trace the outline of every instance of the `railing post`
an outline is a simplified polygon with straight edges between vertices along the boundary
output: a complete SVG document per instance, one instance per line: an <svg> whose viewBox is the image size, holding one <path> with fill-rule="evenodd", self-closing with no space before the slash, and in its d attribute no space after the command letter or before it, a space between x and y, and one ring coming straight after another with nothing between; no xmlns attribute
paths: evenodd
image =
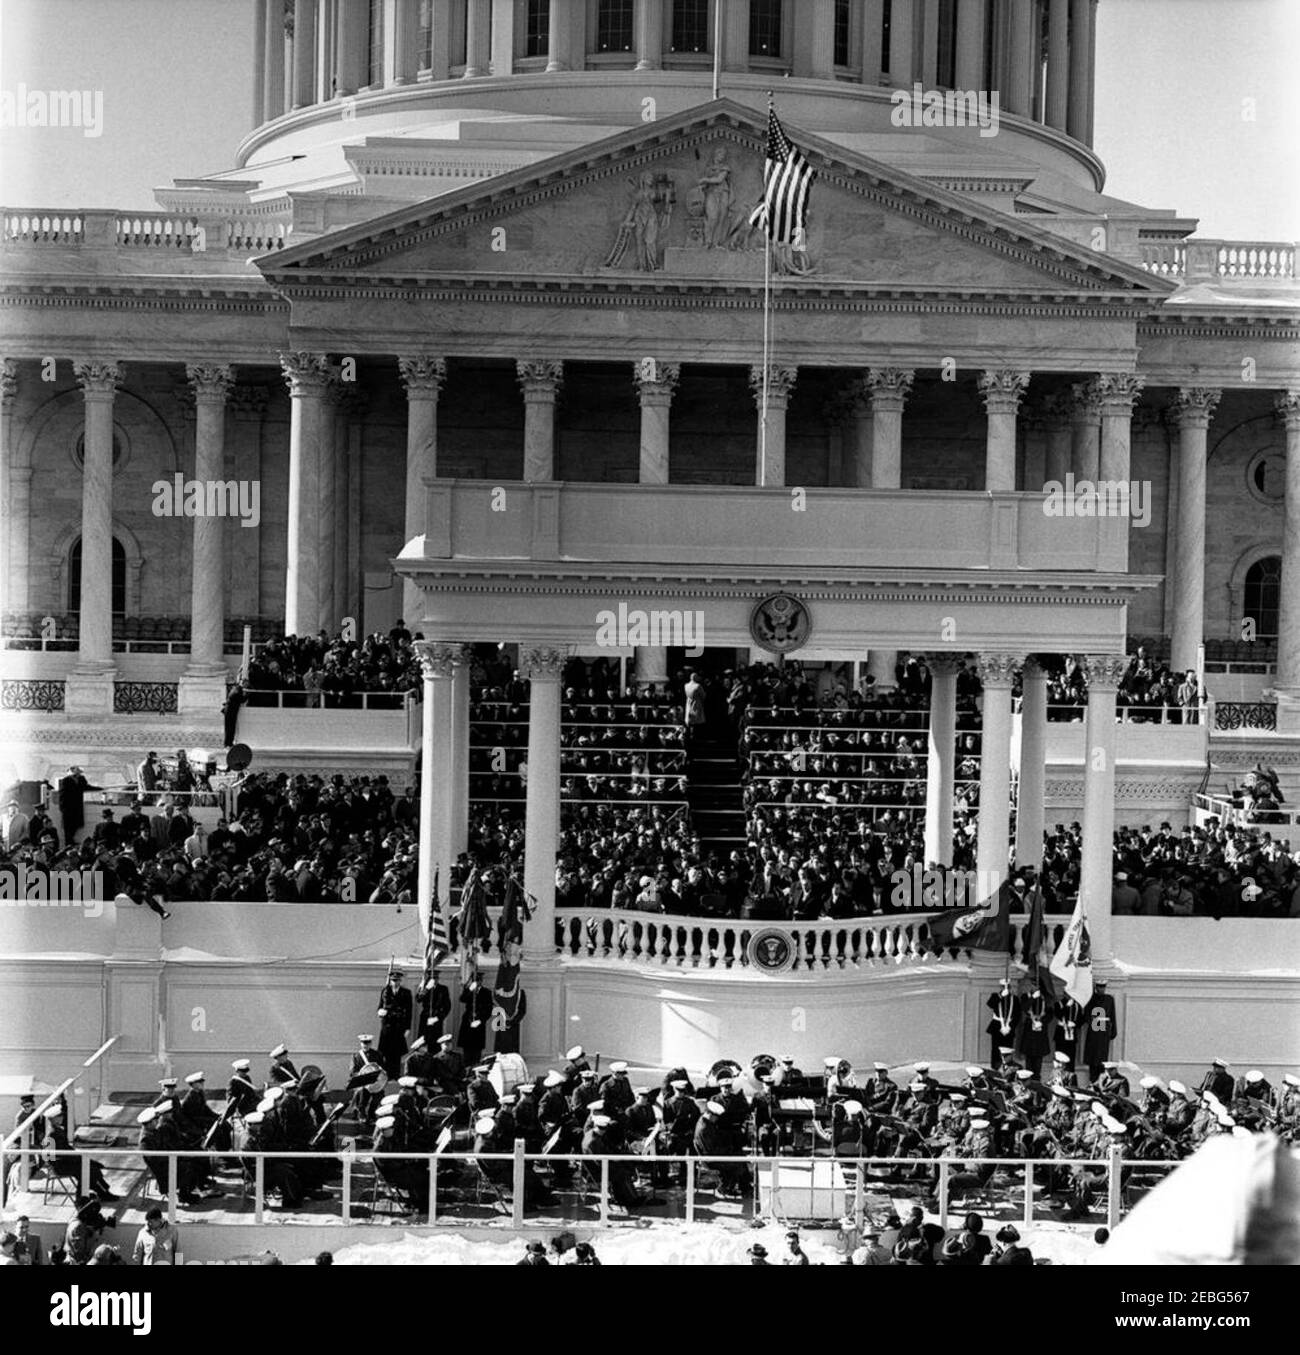
<svg viewBox="0 0 1300 1355"><path fill-rule="evenodd" d="M82 1196L89 1196L90 1192L90 1160L88 1154L84 1151L79 1153L79 1189Z"/></svg>
<svg viewBox="0 0 1300 1355"><path fill-rule="evenodd" d="M1025 1159L1025 1176L1023 1210L1023 1224L1027 1229L1033 1225L1034 1202L1034 1166L1031 1160Z"/></svg>
<svg viewBox="0 0 1300 1355"><path fill-rule="evenodd" d="M23 1151L19 1162L19 1189L24 1192L29 1191L31 1168L31 1154L32 1146L30 1125L22 1130L20 1137L19 1146Z"/></svg>
<svg viewBox="0 0 1300 1355"><path fill-rule="evenodd" d="M610 1163L608 1157L602 1156L600 1164L600 1223L606 1226L609 1222L609 1175Z"/></svg>
<svg viewBox="0 0 1300 1355"><path fill-rule="evenodd" d="M179 1163L175 1154L171 1152L168 1156L168 1220L173 1226L176 1222L178 1203L178 1189Z"/></svg>
<svg viewBox="0 0 1300 1355"><path fill-rule="evenodd" d="M512 1209L512 1222L515 1227L521 1227L524 1221L526 1163L525 1158L525 1141L517 1138L514 1145Z"/></svg>
<svg viewBox="0 0 1300 1355"><path fill-rule="evenodd" d="M255 1159L254 1186L254 1218L256 1223L261 1224L264 1219L265 1189L265 1160L262 1154L258 1153Z"/></svg>
<svg viewBox="0 0 1300 1355"><path fill-rule="evenodd" d="M939 1163L938 1204L939 1226L946 1231L948 1227L949 1183L950 1160L942 1158Z"/></svg>
<svg viewBox="0 0 1300 1355"><path fill-rule="evenodd" d="M435 1224L437 1219L437 1194L438 1154L430 1154L429 1163L429 1181L428 1185L429 1191L428 1224L431 1226Z"/></svg>
<svg viewBox="0 0 1300 1355"><path fill-rule="evenodd" d="M695 1158L687 1156L685 1163L685 1222L689 1224L694 1222L695 1216Z"/></svg>
<svg viewBox="0 0 1300 1355"><path fill-rule="evenodd" d="M1109 1153L1107 1214L1107 1227L1113 1230L1120 1222L1122 1199L1122 1152L1119 1146L1112 1144Z"/></svg>
<svg viewBox="0 0 1300 1355"><path fill-rule="evenodd" d="M352 1174L353 1154L350 1150L341 1154L342 1160L342 1221L345 1225L351 1223L352 1189Z"/></svg>
<svg viewBox="0 0 1300 1355"><path fill-rule="evenodd" d="M867 1160L859 1157L855 1186L854 1201L854 1212L855 1228L860 1236L863 1227L865 1215L865 1177L867 1169Z"/></svg>

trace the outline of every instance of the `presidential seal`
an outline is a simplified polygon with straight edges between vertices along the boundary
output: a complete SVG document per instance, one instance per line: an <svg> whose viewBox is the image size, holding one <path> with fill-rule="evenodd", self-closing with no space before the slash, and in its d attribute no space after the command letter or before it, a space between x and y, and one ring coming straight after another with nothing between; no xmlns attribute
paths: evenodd
<svg viewBox="0 0 1300 1355"><path fill-rule="evenodd" d="M796 650L806 644L811 633L811 619L807 606L794 596L784 593L776 593L764 598L753 607L750 619L750 633L756 645L771 652L783 654Z"/></svg>
<svg viewBox="0 0 1300 1355"><path fill-rule="evenodd" d="M766 974L780 974L793 968L796 957L795 945L787 934L777 929L766 929L757 933L751 938L748 949L748 957L752 967Z"/></svg>

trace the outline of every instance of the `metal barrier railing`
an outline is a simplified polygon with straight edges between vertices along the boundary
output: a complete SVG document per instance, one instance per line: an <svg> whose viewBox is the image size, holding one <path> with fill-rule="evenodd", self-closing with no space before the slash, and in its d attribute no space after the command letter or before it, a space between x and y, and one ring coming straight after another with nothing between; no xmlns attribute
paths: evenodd
<svg viewBox="0 0 1300 1355"><path fill-rule="evenodd" d="M945 1227L955 1199L968 1199L973 1193L959 1175L977 1167L1018 1174L1022 1221L1028 1226L1038 1218L1035 1192L1040 1172L1083 1169L1097 1173L1099 1190L1104 1179L1106 1223L1113 1228L1124 1213L1126 1176L1161 1177L1181 1164L1176 1160L1125 1159L1119 1146L1112 1146L1107 1157L1083 1159L862 1157L822 1156L587 1154L579 1155L529 1153L518 1139L513 1152L480 1153L349 1150L337 1151L246 1151L235 1148L215 1154L196 1149L148 1153L166 1161L166 1203L170 1222L178 1219L181 1161L239 1158L245 1191L251 1185L254 1222L264 1223L267 1203L267 1164L337 1161L340 1177L338 1205L342 1224L358 1223L356 1192L359 1167L370 1166L372 1199L377 1201L383 1185L385 1200L419 1193L384 1180L375 1163L424 1164L427 1176L426 1222L432 1226L439 1220L439 1174L460 1164L472 1164L477 1174L483 1164L509 1164L510 1186L483 1173L495 1209L499 1203L512 1226L519 1227L539 1211L527 1203L529 1167L580 1166L586 1174L582 1196L594 1189L600 1225L616 1224L609 1174L613 1163L650 1173L657 1167L681 1166L683 1176L683 1221L696 1222L703 1194L713 1194L712 1186L701 1180L701 1168L711 1173L719 1166L741 1167L752 1172L749 1191L756 1217L808 1217L782 1207L781 1190L808 1194L808 1181L780 1183L782 1171L838 1167L840 1183L821 1186L844 1196L843 1217L851 1213L860 1228L866 1216L868 1188L888 1183L867 1176L872 1169L934 1171L933 1193L940 1225ZM152 1172L141 1163L141 1150L82 1146L60 1151L60 1158L78 1156L80 1193L90 1195L91 1158L106 1166L129 1167L152 1180ZM0 1208L7 1202L8 1159L18 1159L24 1190L31 1172L22 1168L43 1153L26 1142L17 1148L7 1145L0 1149ZM988 1177L978 1183L981 1196L988 1195ZM763 1188L762 1172L772 1173Z"/></svg>

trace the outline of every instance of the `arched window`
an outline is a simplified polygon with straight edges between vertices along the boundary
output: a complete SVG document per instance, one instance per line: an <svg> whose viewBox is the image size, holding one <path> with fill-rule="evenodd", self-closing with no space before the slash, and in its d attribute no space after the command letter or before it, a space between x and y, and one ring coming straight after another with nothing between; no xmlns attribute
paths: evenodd
<svg viewBox="0 0 1300 1355"><path fill-rule="evenodd" d="M111 610L114 616L124 615L126 610L126 553L121 543L115 536L112 542L112 565ZM79 536L69 552L68 601L68 613L79 614L81 597L82 541Z"/></svg>
<svg viewBox="0 0 1300 1355"><path fill-rule="evenodd" d="M1281 574L1281 557L1269 556L1256 561L1248 570L1245 576L1242 617L1254 620L1257 639L1276 639L1278 634L1278 620Z"/></svg>

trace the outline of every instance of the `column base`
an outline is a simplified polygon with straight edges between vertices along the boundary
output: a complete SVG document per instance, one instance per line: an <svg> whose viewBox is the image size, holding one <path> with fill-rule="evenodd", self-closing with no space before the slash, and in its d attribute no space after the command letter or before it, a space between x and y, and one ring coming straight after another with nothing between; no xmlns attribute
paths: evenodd
<svg viewBox="0 0 1300 1355"><path fill-rule="evenodd" d="M897 684L895 669L898 657L897 651L872 649L868 652L867 674L875 679L873 686L874 691L894 690Z"/></svg>
<svg viewBox="0 0 1300 1355"><path fill-rule="evenodd" d="M1275 693L1276 697L1276 730L1277 734L1300 735L1300 689L1277 689Z"/></svg>
<svg viewBox="0 0 1300 1355"><path fill-rule="evenodd" d="M184 672L178 680L178 713L183 716L218 718L226 695L227 672L223 667L214 672Z"/></svg>
<svg viewBox="0 0 1300 1355"><path fill-rule="evenodd" d="M69 673L65 685L65 712L70 715L98 715L111 716L114 708L114 682L116 670L111 664L102 668L76 668Z"/></svg>

